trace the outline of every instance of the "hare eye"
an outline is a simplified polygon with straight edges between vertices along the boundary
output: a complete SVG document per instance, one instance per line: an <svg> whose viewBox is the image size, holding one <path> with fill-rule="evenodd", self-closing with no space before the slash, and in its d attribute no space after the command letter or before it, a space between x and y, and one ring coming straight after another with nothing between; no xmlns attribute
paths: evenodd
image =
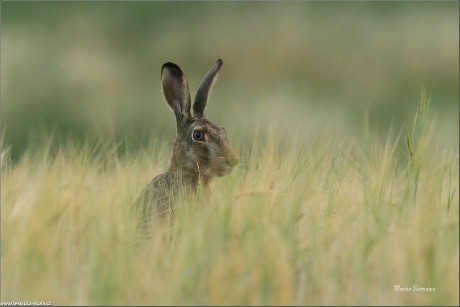
<svg viewBox="0 0 460 307"><path fill-rule="evenodd" d="M193 139L199 141L203 141L204 139L204 132L200 130L195 130L193 133Z"/></svg>

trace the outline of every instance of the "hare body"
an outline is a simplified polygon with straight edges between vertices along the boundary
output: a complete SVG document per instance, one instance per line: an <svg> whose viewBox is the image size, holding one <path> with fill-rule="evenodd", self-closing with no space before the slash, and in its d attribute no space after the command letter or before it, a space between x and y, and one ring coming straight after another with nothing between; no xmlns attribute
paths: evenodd
<svg viewBox="0 0 460 307"><path fill-rule="evenodd" d="M158 217L162 219L173 216L175 199L181 192L188 193L196 193L199 186L206 189L214 178L224 176L230 173L238 160L229 143L224 129L206 119L204 113L212 87L223 62L219 59L214 66L206 75L202 81L195 98L193 106L193 116L191 112L191 102L187 80L179 66L170 62L163 64L161 72L161 83L165 100L176 117L177 131L169 168L166 172L153 178L144 190L141 197L142 209L142 223L141 228L145 229L149 227L153 218Z"/></svg>

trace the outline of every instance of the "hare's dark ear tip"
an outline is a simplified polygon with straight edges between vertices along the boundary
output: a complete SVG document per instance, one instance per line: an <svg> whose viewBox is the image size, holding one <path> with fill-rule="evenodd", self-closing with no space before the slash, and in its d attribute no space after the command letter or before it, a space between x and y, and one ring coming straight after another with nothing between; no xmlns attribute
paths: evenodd
<svg viewBox="0 0 460 307"><path fill-rule="evenodd" d="M180 68L177 64L170 62L166 62L168 63L163 64L162 69L167 68L173 68L180 69Z"/></svg>
<svg viewBox="0 0 460 307"><path fill-rule="evenodd" d="M161 69L161 73L163 74L163 72L166 68L172 74L177 77L181 77L182 75L182 71L179 66L174 63L170 62L164 63Z"/></svg>
<svg viewBox="0 0 460 307"><path fill-rule="evenodd" d="M221 68L220 67L224 64L223 63L222 59L219 58L216 62L217 67Z"/></svg>

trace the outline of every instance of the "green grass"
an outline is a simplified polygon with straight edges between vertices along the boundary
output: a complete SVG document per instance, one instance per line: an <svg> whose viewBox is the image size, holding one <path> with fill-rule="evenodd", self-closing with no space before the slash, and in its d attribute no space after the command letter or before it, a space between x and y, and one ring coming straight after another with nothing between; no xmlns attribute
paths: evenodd
<svg viewBox="0 0 460 307"><path fill-rule="evenodd" d="M317 137L297 131L284 132L280 129L264 130L254 136L252 144L236 143L241 162L231 175L217 180L210 194L180 200L174 224L158 228L152 240L142 249L135 249L136 221L132 206L139 193L153 176L163 171L169 159L169 143L153 143L142 151L120 155L118 146L101 143L97 146L64 144L52 150L52 141L28 151L15 163L10 162L6 152L2 156L1 301L48 301L54 304L80 304L151 305L164 304L199 305L203 304L298 305L457 305L459 298L459 262L458 149L434 145L434 122L427 111L424 97L414 121L396 133L390 130L384 135L370 131L363 137L326 134ZM394 285L437 288L435 292L395 292Z"/></svg>
<svg viewBox="0 0 460 307"><path fill-rule="evenodd" d="M459 72L459 4L454 1L394 1L390 2L356 1L169 1L84 1L71 3L56 1L1 1L1 121L5 141L12 145L11 157L15 162L29 149L36 130L55 130L56 139L65 140L71 138L77 141L87 135L102 135L104 139L112 137L133 149L145 148L153 135L156 140L176 128L164 103L160 83L160 69L165 62L174 62L182 68L187 78L193 96L205 74L220 57L224 62L207 111L210 118L229 128L236 122L243 131L251 130L255 116L267 121L284 116L288 117L287 122L318 123L328 128L338 115L344 117L353 124L361 120L361 110L367 110L375 128L386 129L390 118L397 127L408 121L418 103L416 95L422 84L426 84L434 101L433 108L448 122L458 122ZM319 116L315 113L325 110L328 116Z"/></svg>

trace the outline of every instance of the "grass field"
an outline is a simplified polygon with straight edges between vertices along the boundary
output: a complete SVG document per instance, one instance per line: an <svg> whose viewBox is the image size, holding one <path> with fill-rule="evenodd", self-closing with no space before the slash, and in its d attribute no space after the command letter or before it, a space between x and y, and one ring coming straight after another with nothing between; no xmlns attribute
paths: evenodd
<svg viewBox="0 0 460 307"><path fill-rule="evenodd" d="M17 161L36 139L32 132L54 130L56 142L71 138L78 142L87 135L102 135L103 140L111 137L133 149L146 146L152 137L169 141L171 136L163 137L175 128L170 112L164 105L159 81L161 65L170 61L180 65L187 77L193 95L203 76L220 57L224 63L208 112L209 117L231 129L236 121L241 129L233 131L233 139L243 133L252 134L254 117L269 121L280 121L279 114L289 118L281 124L292 123L297 127L306 122L310 125L307 130L330 129L335 123L339 130L363 119L361 110L367 109L373 126L386 130L390 120L398 127L409 121L418 103L418 93L422 84L426 85L433 100L433 106L440 118L438 125L453 122L458 126L459 7L456 1L392 2L351 1L347 2L283 1L256 2L252 1L112 1L53 2L2 1L1 6L1 120L5 143L11 146L11 159ZM342 123L331 122L338 114L343 117Z"/></svg>
<svg viewBox="0 0 460 307"><path fill-rule="evenodd" d="M459 25L458 1L101 1L1 1L0 107L1 163L1 302L41 301L59 305L160 305L459 305ZM193 98L203 76L220 57L224 62L206 113L211 121L226 128L229 140L241 159L231 175L216 179L210 193L179 200L174 223L155 227L153 239L137 247L137 218L133 204L149 181L168 167L175 130L174 117L163 100L160 83L160 69L165 62L176 62L185 72Z"/></svg>
<svg viewBox="0 0 460 307"><path fill-rule="evenodd" d="M398 131L389 128L386 133L378 133L369 128L355 135L325 133L321 135L306 134L301 129L287 131L273 124L271 130L262 130L245 141L229 134L242 161L232 174L216 181L211 194L180 200L174 224L158 228L153 239L142 249L135 249L136 221L132 206L139 193L151 178L165 169L169 160L170 142L153 142L141 151L119 154L123 145L103 141L95 145L80 146L69 142L56 147L51 137L26 152L17 163L10 162L6 147L2 153L1 236L2 241L1 301L42 301L54 304L146 305L173 304L328 305L457 305L459 300L459 254L458 143L440 145L437 141L435 116L428 111L426 96L422 95L422 101L411 122ZM394 291L396 286L415 288L410 292ZM431 292L414 290L421 288L436 288Z"/></svg>

